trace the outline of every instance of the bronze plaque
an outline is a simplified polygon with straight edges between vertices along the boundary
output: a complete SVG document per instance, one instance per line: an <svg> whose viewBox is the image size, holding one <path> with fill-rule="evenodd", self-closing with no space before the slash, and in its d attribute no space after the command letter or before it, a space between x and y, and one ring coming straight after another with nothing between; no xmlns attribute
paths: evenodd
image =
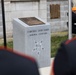
<svg viewBox="0 0 76 75"><path fill-rule="evenodd" d="M34 17L28 17L26 18L19 18L19 19L30 26L34 25L38 25L45 24L45 23Z"/></svg>

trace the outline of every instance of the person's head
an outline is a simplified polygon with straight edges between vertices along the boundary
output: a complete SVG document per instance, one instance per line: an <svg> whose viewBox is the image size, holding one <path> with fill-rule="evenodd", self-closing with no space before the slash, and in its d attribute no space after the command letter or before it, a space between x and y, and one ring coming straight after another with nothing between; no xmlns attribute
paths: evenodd
<svg viewBox="0 0 76 75"><path fill-rule="evenodd" d="M76 12L76 7L73 7L72 10L75 14Z"/></svg>
<svg viewBox="0 0 76 75"><path fill-rule="evenodd" d="M51 73L50 75L76 75L76 58L75 60L76 54L76 37L73 38L69 40L66 40L62 42L58 50L57 49L57 54L56 55L52 66Z"/></svg>

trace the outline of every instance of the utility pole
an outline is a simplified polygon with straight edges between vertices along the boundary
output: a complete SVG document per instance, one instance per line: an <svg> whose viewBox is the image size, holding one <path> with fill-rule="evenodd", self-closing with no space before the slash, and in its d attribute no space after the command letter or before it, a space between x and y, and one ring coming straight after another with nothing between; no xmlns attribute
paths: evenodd
<svg viewBox="0 0 76 75"><path fill-rule="evenodd" d="M71 39L72 37L72 7L70 6L72 6L71 2L73 1L69 0L69 30L68 35L69 33L68 39Z"/></svg>
<svg viewBox="0 0 76 75"><path fill-rule="evenodd" d="M3 34L4 42L4 46L7 47L6 38L6 30L5 21L5 17L4 4L4 0L1 0L2 13L2 17L3 25Z"/></svg>

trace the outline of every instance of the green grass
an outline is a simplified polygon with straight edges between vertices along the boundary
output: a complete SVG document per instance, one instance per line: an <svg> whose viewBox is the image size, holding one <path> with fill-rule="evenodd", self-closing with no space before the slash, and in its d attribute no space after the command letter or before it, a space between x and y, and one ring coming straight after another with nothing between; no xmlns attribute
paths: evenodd
<svg viewBox="0 0 76 75"><path fill-rule="evenodd" d="M65 36L52 36L51 39L51 57L54 57L55 56L58 49L61 43L62 42L67 39L67 38L66 34Z"/></svg>
<svg viewBox="0 0 76 75"><path fill-rule="evenodd" d="M7 47L14 49L13 48L13 41L11 41L7 43Z"/></svg>
<svg viewBox="0 0 76 75"><path fill-rule="evenodd" d="M7 46L8 48L12 48L13 50L13 41L9 41L8 43L7 41ZM1 43L0 42L0 46L3 46L5 44Z"/></svg>
<svg viewBox="0 0 76 75"><path fill-rule="evenodd" d="M59 36L52 36L51 39L51 56L54 57L55 56L57 51L59 47L61 42L67 39L67 38L66 34L65 36L61 36L57 35ZM9 48L13 48L13 41L9 41L7 44L8 49ZM3 44L0 44L0 46L3 46Z"/></svg>

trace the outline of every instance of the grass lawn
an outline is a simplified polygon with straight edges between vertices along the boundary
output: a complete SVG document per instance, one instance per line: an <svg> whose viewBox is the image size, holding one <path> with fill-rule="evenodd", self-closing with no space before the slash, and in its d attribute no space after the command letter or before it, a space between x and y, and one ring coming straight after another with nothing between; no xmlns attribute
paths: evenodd
<svg viewBox="0 0 76 75"><path fill-rule="evenodd" d="M61 42L67 39L67 36L65 35L63 36L55 35L51 37L51 56L54 57L59 47ZM7 44L7 47L12 48L13 48L13 41L12 40L14 39L10 40ZM4 44L0 43L0 47L1 46Z"/></svg>
<svg viewBox="0 0 76 75"><path fill-rule="evenodd" d="M54 57L55 56L58 49L62 41L63 42L65 39L66 41L68 37L66 35L64 36L52 36L51 39L52 43L51 41L51 57Z"/></svg>

